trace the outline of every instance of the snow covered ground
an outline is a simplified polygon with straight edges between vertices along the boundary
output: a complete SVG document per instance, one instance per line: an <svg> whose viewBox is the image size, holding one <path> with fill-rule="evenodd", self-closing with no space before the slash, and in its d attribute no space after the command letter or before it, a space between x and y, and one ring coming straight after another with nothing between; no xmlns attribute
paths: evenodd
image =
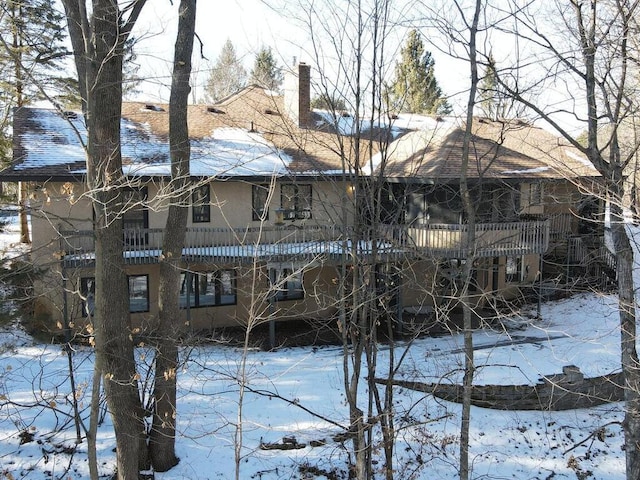
<svg viewBox="0 0 640 480"><path fill-rule="evenodd" d="M275 352L250 351L248 355L246 396L243 405L241 479L346 478L347 448L331 438L341 430L331 422L347 426L349 417L343 391L341 350L336 347L285 348ZM624 463L622 428L623 404L617 403L590 409L559 412L501 411L473 407L471 430L472 477L487 479L624 479ZM89 479L85 441L76 446L67 359L60 346L37 343L13 325L0 332L0 475L10 479ZM535 308L520 313L511 323L518 327L507 331L477 331L475 337L478 372L476 384L536 383L541 375L560 373L564 365L577 365L586 376L599 375L619 370L619 330L615 296L581 294L569 299L542 304L540 320L535 318ZM238 375L243 353L238 349L214 344L183 351L184 365L179 374L178 428L177 451L181 463L168 473L156 474L156 479L234 479L234 437L238 416ZM395 462L397 479L457 479L460 406L412 390L396 389L398 439ZM462 338L456 335L421 339L411 345L400 369L400 377L422 381L460 376ZM93 359L90 349L78 347L72 356L76 372L76 392L86 418ZM98 435L100 473L107 477L114 471L114 437L107 413ZM284 437L293 437L306 447L293 450L260 450L260 442L281 442ZM15 229L0 239L6 245L18 240ZM383 369L389 352L382 344L379 363ZM382 450L378 465L382 469Z"/></svg>

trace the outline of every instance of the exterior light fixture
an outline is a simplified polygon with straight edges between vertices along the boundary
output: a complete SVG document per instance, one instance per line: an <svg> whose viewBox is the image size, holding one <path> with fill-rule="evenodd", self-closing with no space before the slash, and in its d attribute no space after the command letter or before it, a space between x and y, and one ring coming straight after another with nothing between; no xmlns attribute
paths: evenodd
<svg viewBox="0 0 640 480"><path fill-rule="evenodd" d="M346 188L346 192L348 196L348 197L353 198L353 197L355 193L355 185L353 184L348 184Z"/></svg>

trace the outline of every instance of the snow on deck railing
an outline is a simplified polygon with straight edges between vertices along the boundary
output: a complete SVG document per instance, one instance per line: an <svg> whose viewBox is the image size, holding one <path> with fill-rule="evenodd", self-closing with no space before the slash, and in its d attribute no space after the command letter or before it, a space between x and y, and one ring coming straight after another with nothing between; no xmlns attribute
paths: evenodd
<svg viewBox="0 0 640 480"><path fill-rule="evenodd" d="M475 246L471 250L467 244L468 226L455 224L425 224L409 226L395 225L381 225L376 230L366 227L360 231L336 226L298 226L294 225L280 226L233 228L219 228L197 227L188 228L183 257L191 262L221 262L248 261L255 257L280 260L309 259L317 257L334 257L351 254L408 257L431 255L435 257L464 258L471 252L478 257L521 255L529 253L545 253L549 243L549 223L542 221L527 221L507 223L484 223L476 225ZM130 263L156 263L161 255L165 229L136 229L123 229L124 258ZM94 232L90 230L60 231L60 246L66 262L74 264L92 262L95 258Z"/></svg>

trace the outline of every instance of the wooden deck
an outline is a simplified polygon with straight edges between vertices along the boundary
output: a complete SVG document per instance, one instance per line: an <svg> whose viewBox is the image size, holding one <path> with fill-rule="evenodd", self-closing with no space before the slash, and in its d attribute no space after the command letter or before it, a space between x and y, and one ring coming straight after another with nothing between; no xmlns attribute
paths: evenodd
<svg viewBox="0 0 640 480"><path fill-rule="evenodd" d="M263 261L336 261L356 255L391 260L426 257L449 258L465 258L471 250L476 257L513 256L527 254L542 254L547 250L549 243L549 223L541 221L481 224L476 225L476 241L474 246L467 245L468 226L464 225L428 224L410 226L384 225L374 231L368 228L363 232L331 226L281 226L230 228L188 228L183 258L190 263L219 264L249 264L257 259ZM157 263L161 255L165 229L124 229L123 234L124 258L127 264L148 264ZM60 231L60 249L65 267L91 266L95 260L95 239L93 230L72 231Z"/></svg>

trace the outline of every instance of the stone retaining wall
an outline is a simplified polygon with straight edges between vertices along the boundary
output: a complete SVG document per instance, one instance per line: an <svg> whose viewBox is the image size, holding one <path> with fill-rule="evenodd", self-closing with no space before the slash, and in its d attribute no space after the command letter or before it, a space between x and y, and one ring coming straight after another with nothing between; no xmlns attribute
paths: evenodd
<svg viewBox="0 0 640 480"><path fill-rule="evenodd" d="M505 410L539 410L556 411L572 409L587 408L607 403L622 401L624 397L624 383L622 372L586 379L577 366L564 366L563 373L542 377L537 385L473 385L472 390L472 404L481 407ZM393 384L420 391L426 392L444 400L461 403L463 390L461 385L456 384L411 382L394 379ZM378 383L386 383L381 378Z"/></svg>

